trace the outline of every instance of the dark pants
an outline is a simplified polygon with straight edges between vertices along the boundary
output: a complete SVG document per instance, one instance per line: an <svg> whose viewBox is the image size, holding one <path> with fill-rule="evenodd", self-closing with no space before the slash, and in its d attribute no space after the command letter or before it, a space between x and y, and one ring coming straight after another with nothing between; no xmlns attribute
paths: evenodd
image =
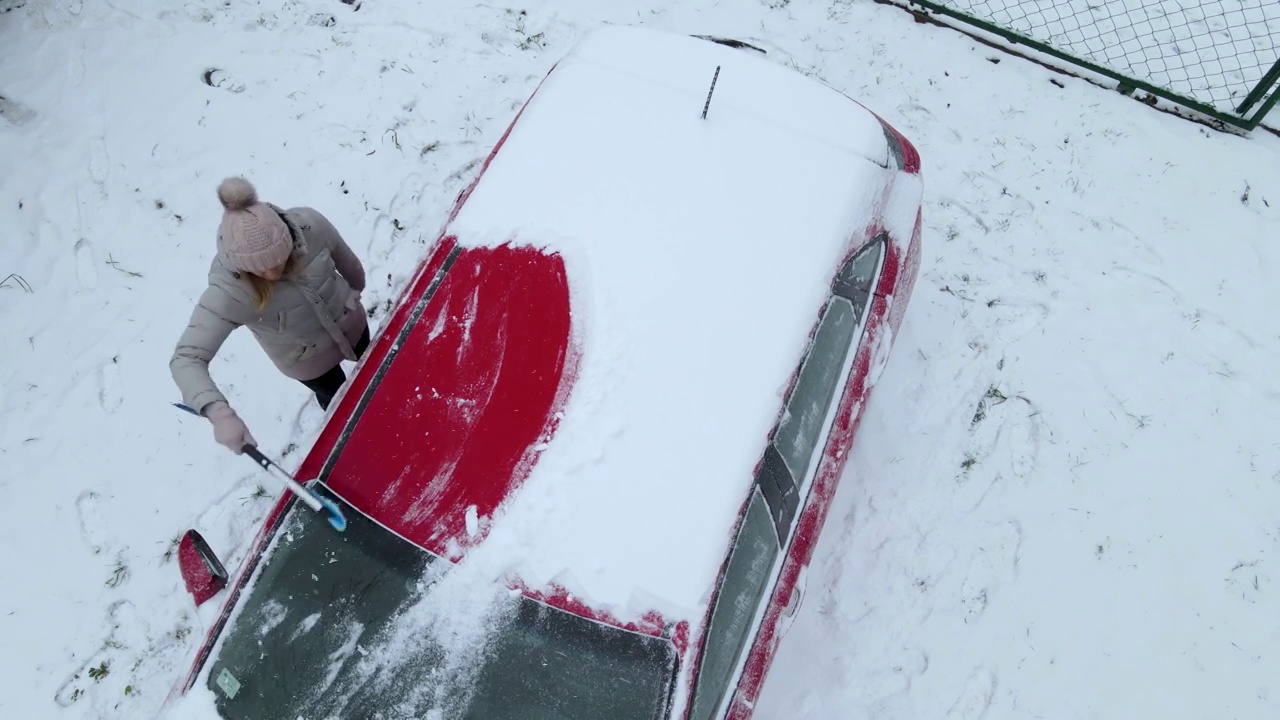
<svg viewBox="0 0 1280 720"><path fill-rule="evenodd" d="M315 393L316 399L322 409L327 410L330 403L347 379L340 363L322 375L314 379L301 382ZM357 343L352 348L357 358L361 357L370 344L370 333L367 326Z"/></svg>

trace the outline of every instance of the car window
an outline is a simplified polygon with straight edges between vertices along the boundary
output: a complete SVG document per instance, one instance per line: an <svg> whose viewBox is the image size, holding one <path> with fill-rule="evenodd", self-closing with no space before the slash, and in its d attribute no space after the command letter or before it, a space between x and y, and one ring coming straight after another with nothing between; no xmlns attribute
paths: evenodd
<svg viewBox="0 0 1280 720"><path fill-rule="evenodd" d="M773 519L778 540L780 545L785 544L791 526L798 510L799 500L798 485L774 443L767 446L763 460L757 473L756 482L762 493Z"/></svg>
<svg viewBox="0 0 1280 720"><path fill-rule="evenodd" d="M761 598L770 578L779 549L773 521L760 490L756 489L747 508L726 569L707 632L694 696L691 720L707 720L714 716L734 675L747 639L750 633Z"/></svg>
<svg viewBox="0 0 1280 720"><path fill-rule="evenodd" d="M887 234L882 232L873 238L871 242L846 262L838 274L832 289L833 294L850 300L854 307L860 320L867 307L879 266Z"/></svg>
<svg viewBox="0 0 1280 720"><path fill-rule="evenodd" d="M440 561L434 555L392 533L317 483L316 491L338 503L349 522L344 533L335 533L322 516L295 502L259 566L211 658L207 680L219 716L227 719L361 717L443 717L452 720L570 720L583 717L623 720L660 720L666 717L676 673L677 653L670 639L633 632L564 611L522 595L513 599L475 659L462 663L426 633L406 639L396 620L422 602L433 602L430 567Z"/></svg>
<svg viewBox="0 0 1280 720"><path fill-rule="evenodd" d="M794 478L801 483L807 475L812 457L823 432L828 414L858 322L857 314L852 303L844 297L836 296L830 300L788 401L773 441Z"/></svg>

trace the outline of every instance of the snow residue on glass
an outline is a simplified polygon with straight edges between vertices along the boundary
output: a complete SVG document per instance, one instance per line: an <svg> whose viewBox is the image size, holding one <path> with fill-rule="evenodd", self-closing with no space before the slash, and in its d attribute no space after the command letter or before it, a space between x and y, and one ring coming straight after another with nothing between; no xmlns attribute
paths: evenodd
<svg viewBox="0 0 1280 720"><path fill-rule="evenodd" d="M355 691L368 684L386 693L403 693L396 711L407 717L440 712L445 717L457 717L472 696L479 668L493 639L513 620L518 594L502 589L498 582L500 572L492 568L481 570L478 564L470 565L462 572L443 559L431 565L419 586L420 599L404 607L385 629L373 636L363 637L354 648L361 656L339 681L334 713L341 715ZM394 686L398 668L409 663L416 664L420 669L412 687Z"/></svg>
<svg viewBox="0 0 1280 720"><path fill-rule="evenodd" d="M600 34L558 65L536 94L450 229L465 245L514 239L563 254L568 275L581 364L561 422L527 481L495 521L486 544L532 586L561 585L595 607L628 616L657 608L675 618L696 619L728 550L729 536L781 402L780 391L796 367L835 270L883 201L887 145L876 118L829 89L754 56L700 40L618 29ZM707 120L699 118L715 67L720 71Z"/></svg>
<svg viewBox="0 0 1280 720"><path fill-rule="evenodd" d="M305 634L310 632L321 618L322 613L312 613L301 620L290 635L288 642L290 642Z"/></svg>
<svg viewBox="0 0 1280 720"><path fill-rule="evenodd" d="M256 633L259 638L264 637L281 624L286 619L288 612L284 605L275 600L269 600L263 605L262 612L264 618ZM312 626L315 620L306 617L299 625L307 626L309 621Z"/></svg>

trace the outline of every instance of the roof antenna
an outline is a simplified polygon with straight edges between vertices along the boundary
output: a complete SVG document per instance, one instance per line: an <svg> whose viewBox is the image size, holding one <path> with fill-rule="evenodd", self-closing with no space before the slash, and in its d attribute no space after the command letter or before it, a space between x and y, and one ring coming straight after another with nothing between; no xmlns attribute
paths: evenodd
<svg viewBox="0 0 1280 720"><path fill-rule="evenodd" d="M705 120L707 116L708 110L721 67L717 66L708 94L701 117L701 119Z"/></svg>

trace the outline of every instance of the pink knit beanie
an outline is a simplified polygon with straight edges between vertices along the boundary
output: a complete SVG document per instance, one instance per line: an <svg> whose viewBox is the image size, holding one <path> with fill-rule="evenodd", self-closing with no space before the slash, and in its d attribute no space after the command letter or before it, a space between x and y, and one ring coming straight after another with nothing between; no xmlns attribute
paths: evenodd
<svg viewBox="0 0 1280 720"><path fill-rule="evenodd" d="M233 177L224 180L217 189L218 196L225 209L219 229L223 254L232 265L241 271L260 274L285 263L294 248L289 229L274 209L258 200L255 189L245 178Z"/></svg>

